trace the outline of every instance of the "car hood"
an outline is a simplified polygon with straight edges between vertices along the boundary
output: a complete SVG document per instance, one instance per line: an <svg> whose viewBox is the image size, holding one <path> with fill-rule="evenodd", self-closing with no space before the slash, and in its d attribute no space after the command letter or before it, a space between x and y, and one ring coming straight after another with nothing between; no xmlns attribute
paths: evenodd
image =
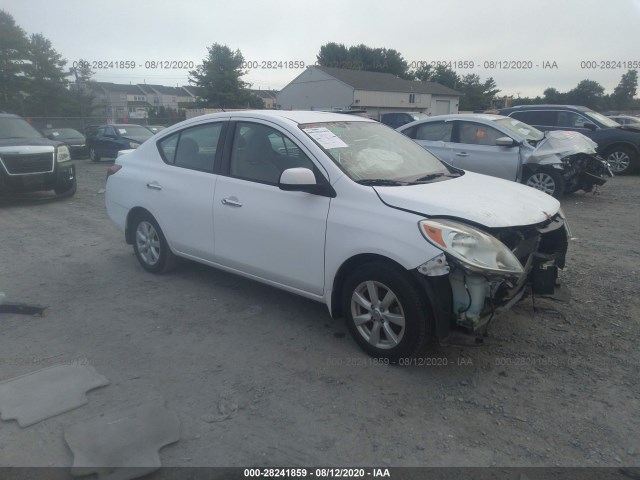
<svg viewBox="0 0 640 480"><path fill-rule="evenodd" d="M597 144L586 136L578 132L570 131L548 131L524 163L537 164L541 164L561 163L563 158L580 153L592 155L596 155Z"/></svg>
<svg viewBox="0 0 640 480"><path fill-rule="evenodd" d="M561 204L553 197L535 189L517 183L466 171L462 176L443 181L425 184L404 186L373 187L383 202L389 206L415 212L430 217L446 217L462 219L490 228L531 225L544 222L557 213Z"/></svg>
<svg viewBox="0 0 640 480"><path fill-rule="evenodd" d="M11 147L34 146L54 146L61 145L62 142L52 140L42 137L44 138L18 138L0 139L0 147Z"/></svg>
<svg viewBox="0 0 640 480"><path fill-rule="evenodd" d="M624 130L636 132L640 132L640 124L628 124L626 125L621 125L620 127L616 127Z"/></svg>

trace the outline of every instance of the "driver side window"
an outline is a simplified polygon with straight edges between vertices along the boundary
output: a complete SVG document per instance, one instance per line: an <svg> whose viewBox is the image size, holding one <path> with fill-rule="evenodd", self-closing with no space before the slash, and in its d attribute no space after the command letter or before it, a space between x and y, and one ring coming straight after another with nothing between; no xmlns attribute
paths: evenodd
<svg viewBox="0 0 640 480"><path fill-rule="evenodd" d="M459 143L487 146L495 146L497 139L505 136L505 134L494 128L486 125L470 122L459 122Z"/></svg>
<svg viewBox="0 0 640 480"><path fill-rule="evenodd" d="M314 171L314 163L290 139L280 132L270 127L260 124L245 122L239 122L236 126L230 161L230 176L266 184L277 185L282 172L289 168L304 167Z"/></svg>

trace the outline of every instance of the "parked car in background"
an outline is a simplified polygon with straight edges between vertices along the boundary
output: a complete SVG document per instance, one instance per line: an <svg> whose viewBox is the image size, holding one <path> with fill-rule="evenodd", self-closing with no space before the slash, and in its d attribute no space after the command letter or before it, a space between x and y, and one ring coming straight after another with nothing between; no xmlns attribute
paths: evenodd
<svg viewBox="0 0 640 480"><path fill-rule="evenodd" d="M73 159L85 157L89 154L86 145L86 139L83 134L74 129L66 128L55 129L51 128L42 130L43 135L49 139L64 142L69 148Z"/></svg>
<svg viewBox="0 0 640 480"><path fill-rule="evenodd" d="M0 113L0 195L24 192L54 190L57 195L73 195L76 191L76 182L75 167L71 159L69 148L62 142L46 138L24 119L16 115Z"/></svg>
<svg viewBox="0 0 640 480"><path fill-rule="evenodd" d="M95 134L87 137L87 146L91 160L95 162L104 157L115 158L120 150L133 149L138 147L154 134L147 128L139 125L131 124L109 124L98 127Z"/></svg>
<svg viewBox="0 0 640 480"><path fill-rule="evenodd" d="M638 168L640 160L640 128L629 125L622 125L607 117L588 108L580 106L556 105L528 105L507 108L499 110L500 114L509 116L542 130L563 130L578 131L596 142L598 146L597 152L607 160L614 174L627 174Z"/></svg>
<svg viewBox="0 0 640 480"><path fill-rule="evenodd" d="M606 162L596 154L596 144L580 133L557 131L544 133L515 119L499 115L481 114L455 114L432 117L402 126L397 130L408 136L442 160L458 168L522 183L556 197L579 190L591 191L596 185L603 185L610 173Z"/></svg>
<svg viewBox="0 0 640 480"><path fill-rule="evenodd" d="M344 316L351 335L364 350L375 357L397 360L415 355L432 337L449 343L454 329L468 332L474 345L496 312L511 307L529 287L537 293L552 293L559 268L563 268L567 246L567 228L558 200L522 185L457 169L445 164L405 136L371 119L323 112L264 110L230 112L199 116L169 127L135 150L119 156L108 170L105 199L108 215L123 232L142 267L155 274L168 270L180 256L257 280L326 304L332 316Z"/></svg>
<svg viewBox="0 0 640 480"><path fill-rule="evenodd" d="M160 125L147 125L146 128L148 129L154 134L160 131L165 129L167 127Z"/></svg>
<svg viewBox="0 0 640 480"><path fill-rule="evenodd" d="M401 126L414 121L422 119L429 118L428 115L416 112L392 112L388 113L384 113L380 115L380 122L389 126L395 129Z"/></svg>
<svg viewBox="0 0 640 480"><path fill-rule="evenodd" d="M627 115L611 115L607 117L622 125L636 125L640 126L640 118L638 117Z"/></svg>

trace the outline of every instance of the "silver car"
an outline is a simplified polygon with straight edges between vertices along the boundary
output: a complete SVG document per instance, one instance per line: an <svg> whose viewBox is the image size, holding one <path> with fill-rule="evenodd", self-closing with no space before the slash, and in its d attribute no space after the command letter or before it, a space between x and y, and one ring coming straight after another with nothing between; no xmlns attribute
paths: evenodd
<svg viewBox="0 0 640 480"><path fill-rule="evenodd" d="M397 128L446 163L458 168L523 183L556 197L579 190L591 191L596 185L604 185L607 176L612 176L607 162L596 154L597 144L578 132L558 131L542 132L531 126L510 117L487 114L457 114L438 116L416 121Z"/></svg>

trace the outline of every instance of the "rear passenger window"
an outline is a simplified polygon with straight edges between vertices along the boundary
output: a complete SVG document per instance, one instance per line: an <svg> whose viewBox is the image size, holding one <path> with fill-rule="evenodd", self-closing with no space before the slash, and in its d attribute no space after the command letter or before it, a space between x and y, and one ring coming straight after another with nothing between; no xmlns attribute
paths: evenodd
<svg viewBox="0 0 640 480"><path fill-rule="evenodd" d="M556 111L545 111L541 110L539 111L521 111L514 112L508 115L530 125L535 126L556 126Z"/></svg>
<svg viewBox="0 0 640 480"><path fill-rule="evenodd" d="M212 172L223 123L220 122L198 126L186 129L164 138L158 142L158 147L165 162L179 167L208 172Z"/></svg>
<svg viewBox="0 0 640 480"><path fill-rule="evenodd" d="M440 122L434 122L426 123L417 126L415 137L416 140L438 141L450 142L453 124L453 122L446 122L442 121Z"/></svg>

